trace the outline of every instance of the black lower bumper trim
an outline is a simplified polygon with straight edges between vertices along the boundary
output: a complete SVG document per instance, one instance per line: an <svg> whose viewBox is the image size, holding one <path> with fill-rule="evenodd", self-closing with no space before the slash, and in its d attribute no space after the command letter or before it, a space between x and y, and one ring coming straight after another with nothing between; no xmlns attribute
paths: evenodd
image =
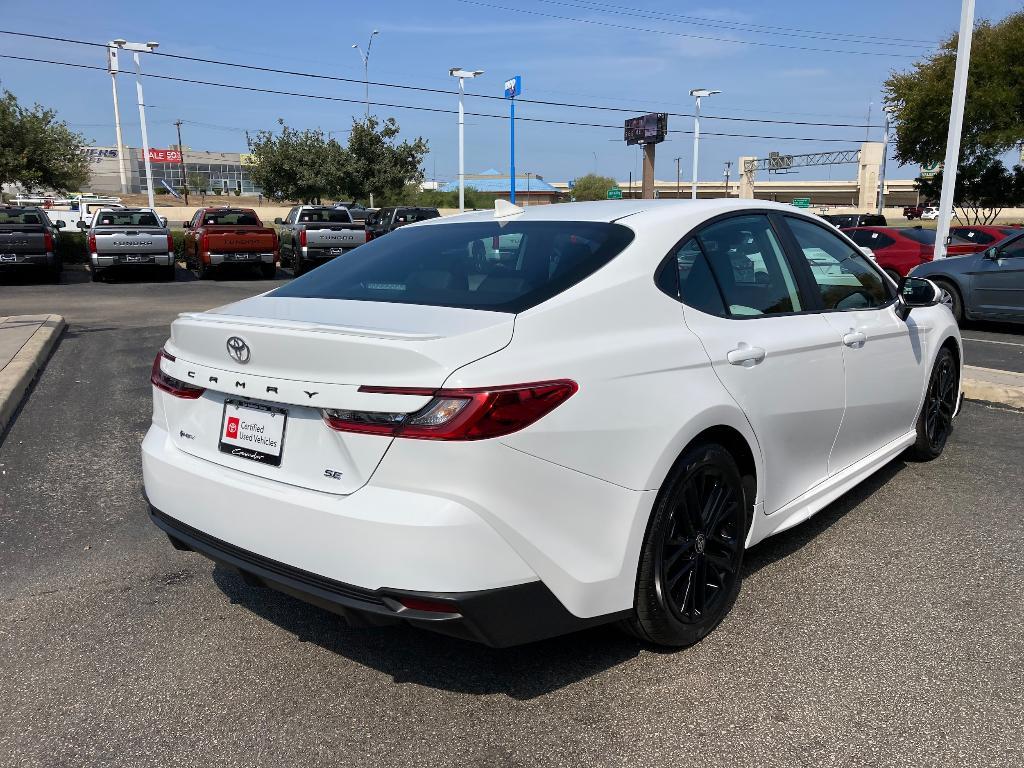
<svg viewBox="0 0 1024 768"><path fill-rule="evenodd" d="M168 535L176 548L193 550L220 564L242 573L246 578L343 616L358 624L382 624L404 622L447 635L475 641L494 647L508 647L559 635L613 621L628 615L629 611L588 618L579 618L570 613L541 581L494 589L456 593L417 592L387 589L370 590L336 581L237 547L172 518L150 506L151 520ZM452 606L449 613L404 608L402 598L411 598Z"/></svg>

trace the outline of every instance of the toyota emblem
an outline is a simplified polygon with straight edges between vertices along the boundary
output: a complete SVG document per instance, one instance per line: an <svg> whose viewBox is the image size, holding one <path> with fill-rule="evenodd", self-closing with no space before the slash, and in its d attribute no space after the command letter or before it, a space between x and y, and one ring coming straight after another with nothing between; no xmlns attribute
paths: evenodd
<svg viewBox="0 0 1024 768"><path fill-rule="evenodd" d="M250 356L250 349L244 340L236 336L232 336L227 339L226 345L229 356L236 361L242 364L248 363Z"/></svg>

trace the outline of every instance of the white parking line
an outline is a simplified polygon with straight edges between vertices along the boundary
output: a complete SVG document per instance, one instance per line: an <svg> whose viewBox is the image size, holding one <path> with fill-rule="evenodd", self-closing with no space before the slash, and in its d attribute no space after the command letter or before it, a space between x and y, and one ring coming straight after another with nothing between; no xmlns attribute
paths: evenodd
<svg viewBox="0 0 1024 768"><path fill-rule="evenodd" d="M963 341L970 341L1004 345L1024 347L1024 343L999 341L962 336Z"/></svg>

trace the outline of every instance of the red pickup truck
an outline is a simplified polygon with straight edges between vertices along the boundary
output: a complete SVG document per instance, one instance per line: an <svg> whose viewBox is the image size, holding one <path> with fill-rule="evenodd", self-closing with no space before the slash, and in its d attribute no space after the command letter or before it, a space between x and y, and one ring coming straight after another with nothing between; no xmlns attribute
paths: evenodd
<svg viewBox="0 0 1024 768"><path fill-rule="evenodd" d="M264 227L254 210L228 207L211 207L199 209L190 221L185 223L185 250L187 267L196 270L201 279L211 279L216 272L228 267L243 265L257 266L262 276L269 279L275 277L278 258L279 243L275 228Z"/></svg>

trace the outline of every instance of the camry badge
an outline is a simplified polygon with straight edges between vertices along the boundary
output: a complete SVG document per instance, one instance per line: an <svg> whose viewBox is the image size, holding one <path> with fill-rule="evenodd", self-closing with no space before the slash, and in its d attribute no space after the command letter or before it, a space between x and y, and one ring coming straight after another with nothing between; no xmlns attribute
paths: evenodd
<svg viewBox="0 0 1024 768"><path fill-rule="evenodd" d="M236 361L242 364L248 363L250 356L250 349L244 340L236 336L232 336L227 339L226 345L229 356Z"/></svg>

